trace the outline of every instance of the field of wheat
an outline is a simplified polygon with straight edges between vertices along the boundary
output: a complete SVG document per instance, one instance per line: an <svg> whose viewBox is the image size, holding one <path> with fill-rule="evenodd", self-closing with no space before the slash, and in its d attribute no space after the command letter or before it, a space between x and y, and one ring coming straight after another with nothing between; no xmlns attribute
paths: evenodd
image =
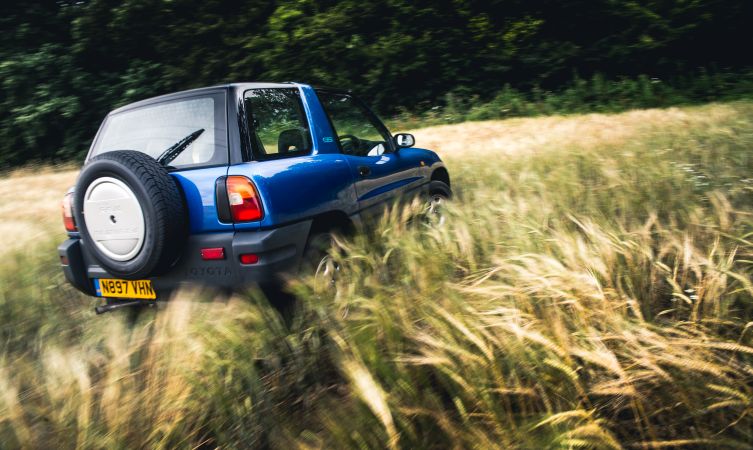
<svg viewBox="0 0 753 450"><path fill-rule="evenodd" d="M0 231L6 239L0 270L0 448L665 448L748 448L753 440L753 282L753 103L739 102L698 107L468 123L416 129L417 145L435 149L446 159L456 196L447 207L443 225L409 220L421 204L393 208L372 231L337 243L346 260L336 290L321 290L310 278L290 281L300 303L291 323L285 323L257 290L225 299L204 291L180 292L162 308L146 311L134 322L119 312L96 318L92 299L77 294L63 282L54 248L63 235L58 204L76 171L34 167L8 174L0 182Z"/></svg>

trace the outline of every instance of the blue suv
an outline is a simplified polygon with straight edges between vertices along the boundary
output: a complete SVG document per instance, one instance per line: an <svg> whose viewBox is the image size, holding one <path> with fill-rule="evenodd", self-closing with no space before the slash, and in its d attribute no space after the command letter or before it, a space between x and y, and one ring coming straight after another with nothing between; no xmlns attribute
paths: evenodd
<svg viewBox="0 0 753 450"><path fill-rule="evenodd" d="M97 312L162 299L181 284L192 283L233 290L255 283L275 282L283 274L296 274L304 261L322 258L331 233L354 231L384 210L384 206L397 199L422 195L436 202L451 195L449 174L439 157L432 151L415 148L412 134L393 134L365 104L350 92L295 83L238 83L170 94L134 103L112 111L100 126L76 183L63 199L63 218L69 238L58 247L65 278L81 292L108 300Z"/></svg>

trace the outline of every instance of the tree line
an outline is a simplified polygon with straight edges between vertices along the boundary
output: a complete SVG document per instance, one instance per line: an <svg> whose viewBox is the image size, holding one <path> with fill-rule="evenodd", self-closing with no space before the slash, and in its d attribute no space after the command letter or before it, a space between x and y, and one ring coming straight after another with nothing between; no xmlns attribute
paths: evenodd
<svg viewBox="0 0 753 450"><path fill-rule="evenodd" d="M509 92L534 95L582 86L583 80L650 80L678 86L692 85L694 79L722 75L726 83L751 85L753 1L744 0L373 0L368 2L351 0L30 0L0 4L0 166L8 167L36 160L67 160L83 155L104 115L113 108L135 100L177 90L234 81L296 81L355 89L383 114L429 111L433 108L494 101ZM719 90L700 89L696 96L713 97Z"/></svg>

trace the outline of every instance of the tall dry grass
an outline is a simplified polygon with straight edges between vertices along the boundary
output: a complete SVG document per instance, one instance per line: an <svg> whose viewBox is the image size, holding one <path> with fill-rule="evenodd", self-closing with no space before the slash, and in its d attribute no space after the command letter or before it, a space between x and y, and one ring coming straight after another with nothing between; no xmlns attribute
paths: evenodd
<svg viewBox="0 0 753 450"><path fill-rule="evenodd" d="M72 167L55 168L33 166L13 171L0 178L0 215L0 234L4 239L4 245L0 253L21 249L30 242L49 240L53 230L58 238L64 237L64 230L59 226L61 213L61 201L68 188L74 184L77 173Z"/></svg>
<svg viewBox="0 0 753 450"><path fill-rule="evenodd" d="M183 292L158 311L150 311L133 324L117 314L94 318L88 301L66 287L56 266L52 243L28 242L26 251L5 257L0 274L0 327L4 351L0 366L0 441L5 448L69 448L271 447L276 448L748 448L753 439L753 354L751 262L753 258L753 178L753 103L736 103L692 108L463 124L416 131L419 143L436 146L448 163L457 195L442 226L411 219L422 206L394 207L371 232L338 242L347 258L336 290L323 290L308 278L291 284L301 300L292 324L286 325L257 291L223 300L207 292Z"/></svg>

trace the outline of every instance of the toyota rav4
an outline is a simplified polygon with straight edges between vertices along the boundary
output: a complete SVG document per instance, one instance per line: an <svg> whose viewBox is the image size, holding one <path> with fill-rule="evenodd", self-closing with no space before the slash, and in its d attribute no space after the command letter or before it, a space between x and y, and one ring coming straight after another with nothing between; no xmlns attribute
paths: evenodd
<svg viewBox="0 0 753 450"><path fill-rule="evenodd" d="M65 278L83 293L106 299L97 312L164 299L179 285L193 283L233 290L252 284L276 281L281 274L295 274L306 260L322 258L332 233L357 229L396 198L421 195L436 202L451 195L448 171L433 151L415 148L413 135L401 133L392 135L375 114L351 92L291 83L238 83L170 94L134 103L114 110L106 117L94 139L76 184L63 198L63 219L69 238L58 247Z"/></svg>

